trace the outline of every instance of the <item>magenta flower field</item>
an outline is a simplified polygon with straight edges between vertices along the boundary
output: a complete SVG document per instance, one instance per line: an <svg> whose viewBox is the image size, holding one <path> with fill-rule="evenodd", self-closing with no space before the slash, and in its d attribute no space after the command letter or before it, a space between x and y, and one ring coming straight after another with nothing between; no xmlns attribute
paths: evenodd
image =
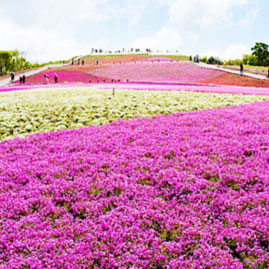
<svg viewBox="0 0 269 269"><path fill-rule="evenodd" d="M44 71L40 73L30 76L26 78L26 84L55 84L54 77L56 72L58 79L58 83L83 83L96 82L94 83L101 81L103 82L103 78L98 77L84 72L75 71L63 70L55 70L51 71ZM46 82L45 75L48 75L49 79L48 83ZM16 81L12 84L18 85L20 81Z"/></svg>
<svg viewBox="0 0 269 269"><path fill-rule="evenodd" d="M256 95L265 95L263 96L269 95L269 88L242 87L232 86L205 85L191 85L185 84L151 83L121 83L121 85L104 85L100 86L100 89L109 89L114 88L121 89L138 90L142 90L165 91L180 91L197 92L218 93L222 94L224 93L233 94ZM1 87L0 90L1 92Z"/></svg>
<svg viewBox="0 0 269 269"><path fill-rule="evenodd" d="M268 204L269 188L269 101L231 107L124 121L120 120L107 125L33 135L23 139L18 138L0 143L0 268L196 268L268 268L269 256L268 250L269 218Z"/></svg>
<svg viewBox="0 0 269 269"><path fill-rule="evenodd" d="M118 90L122 89L135 90L142 90L165 91L183 91L196 92L219 93L237 94L254 95L260 95L269 96L269 88L242 87L232 86L205 85L196 85L165 83L147 83L117 82L109 82L98 86L99 89L103 89L112 90L113 88ZM42 88L69 87L89 87L89 91L91 86L95 87L99 80L94 80L88 83L79 84L75 82L71 82L67 84L60 83L56 84L58 85L52 84L43 85ZM29 85L17 86L12 85L0 87L0 92L16 91L36 89L40 89L40 85Z"/></svg>
<svg viewBox="0 0 269 269"><path fill-rule="evenodd" d="M91 70L91 74L98 76L117 80L118 79L133 81L154 82L178 82L185 83L198 82L203 80L208 79L214 78L223 74L223 72L218 70L202 68L188 62L168 62L160 61L160 63L153 63L149 62L139 63L130 63L121 65L107 66L100 69Z"/></svg>

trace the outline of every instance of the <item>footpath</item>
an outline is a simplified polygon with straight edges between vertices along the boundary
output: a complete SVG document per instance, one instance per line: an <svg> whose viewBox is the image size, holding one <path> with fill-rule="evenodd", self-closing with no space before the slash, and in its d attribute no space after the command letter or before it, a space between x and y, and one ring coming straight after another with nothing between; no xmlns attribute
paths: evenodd
<svg viewBox="0 0 269 269"><path fill-rule="evenodd" d="M208 68L222 71L226 72L240 75L240 71L234 70L223 68L220 66L219 67L215 65L211 65L201 62L195 64L203 68ZM246 76L259 79L268 80L269 78L268 78L265 76L260 75L246 72L244 70L243 75Z"/></svg>
<svg viewBox="0 0 269 269"><path fill-rule="evenodd" d="M19 76L25 75L27 79L27 77L41 72L46 70L50 68L54 68L61 67L65 66L67 64L54 64L52 65L47 65L43 67L36 69L25 72L18 75L17 76L15 72L15 77L14 81L15 81L19 80ZM4 86L10 83L11 81L9 76L8 78L2 79L2 81L0 77L0 86Z"/></svg>

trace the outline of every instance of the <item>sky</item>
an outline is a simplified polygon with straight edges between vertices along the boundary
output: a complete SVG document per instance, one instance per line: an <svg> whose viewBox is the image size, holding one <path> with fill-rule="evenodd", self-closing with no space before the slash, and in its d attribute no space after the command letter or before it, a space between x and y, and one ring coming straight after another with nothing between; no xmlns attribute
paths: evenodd
<svg viewBox="0 0 269 269"><path fill-rule="evenodd" d="M111 51L134 48L144 49L149 48L154 52L187 55L214 56L223 60L241 58L244 53L250 54L255 42L263 42L269 45L269 0L263 0L45 0L0 0L0 50L17 50L30 61L39 63L57 60L69 59L74 56L90 54L93 48Z"/></svg>

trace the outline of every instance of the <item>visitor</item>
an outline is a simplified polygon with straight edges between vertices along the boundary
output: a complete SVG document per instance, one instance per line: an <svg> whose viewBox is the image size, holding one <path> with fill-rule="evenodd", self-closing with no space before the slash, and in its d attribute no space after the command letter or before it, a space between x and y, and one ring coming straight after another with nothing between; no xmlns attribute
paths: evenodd
<svg viewBox="0 0 269 269"><path fill-rule="evenodd" d="M46 80L46 84L50 83L49 82L49 77L46 73L44 76Z"/></svg>
<svg viewBox="0 0 269 269"><path fill-rule="evenodd" d="M20 86L22 83L22 75L21 77L20 75L19 80Z"/></svg>
<svg viewBox="0 0 269 269"><path fill-rule="evenodd" d="M84 65L84 58L82 61L82 65Z"/></svg>
<svg viewBox="0 0 269 269"><path fill-rule="evenodd" d="M244 63L240 63L240 74L242 77L244 69L243 64Z"/></svg>
<svg viewBox="0 0 269 269"><path fill-rule="evenodd" d="M15 74L13 70L10 75L11 77L11 82L13 82L15 77Z"/></svg>
<svg viewBox="0 0 269 269"><path fill-rule="evenodd" d="M55 83L58 83L58 77L56 73L54 75L54 79Z"/></svg>
<svg viewBox="0 0 269 269"><path fill-rule="evenodd" d="M24 74L22 77L22 83L25 84L26 78L26 76Z"/></svg>

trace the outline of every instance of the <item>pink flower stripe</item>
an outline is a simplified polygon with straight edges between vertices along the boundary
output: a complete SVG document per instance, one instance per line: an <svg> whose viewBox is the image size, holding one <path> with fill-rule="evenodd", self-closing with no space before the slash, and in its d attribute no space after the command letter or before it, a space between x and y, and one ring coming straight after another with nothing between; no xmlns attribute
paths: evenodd
<svg viewBox="0 0 269 269"><path fill-rule="evenodd" d="M122 89L137 90L152 90L157 91L155 90L170 91L187 91L200 92L221 93L240 94L253 95L269 95L269 88L242 87L234 86L229 86L207 85L197 85L181 84L183 85L176 84L154 83L130 83L126 84L122 83L124 85L120 85L117 87ZM102 89L108 89L115 88L115 86L111 85L103 85L99 87Z"/></svg>
<svg viewBox="0 0 269 269"><path fill-rule="evenodd" d="M129 81L158 82L174 82L187 83L198 82L207 79L213 78L219 76L223 74L223 72L218 70L202 68L196 65L186 62L171 62L149 63L146 62L137 64L129 63L121 65L105 66L100 69L91 70L91 74L102 77L105 77L115 79L120 79L124 80L129 79Z"/></svg>
<svg viewBox="0 0 269 269"><path fill-rule="evenodd" d="M14 85L0 87L0 92L14 91L19 90L26 90L43 88L64 87L90 87L97 84L100 89L111 89L113 88L118 89L141 90L151 90L174 91L189 91L200 92L223 93L239 94L256 95L269 95L269 88L242 87L233 86L203 85L195 85L172 83L144 83L120 82L116 82L104 84L100 82L100 84L96 82L88 83L76 83L69 82L71 83L64 84L60 83L56 84L38 85L12 86Z"/></svg>
<svg viewBox="0 0 269 269"><path fill-rule="evenodd" d="M177 91L189 91L200 92L223 93L239 94L256 95L269 95L269 88L240 87L234 86L222 86L212 85L208 86L204 85L175 84L159 83L136 83L116 82L112 84L111 83L103 84L98 87L101 89L110 89L114 88L117 89L142 90L146 90ZM90 87L94 85L100 85L97 83L81 83L76 83L60 84L38 85L15 86L10 86L0 87L0 92L14 91L19 90L26 90L43 88L64 87Z"/></svg>
<svg viewBox="0 0 269 269"><path fill-rule="evenodd" d="M102 126L32 135L25 139L17 139L0 142L0 268L98 268L128 268L267 268L269 259L268 247L269 221L268 201L269 193L269 101L220 109L169 115L125 121L121 120Z"/></svg>
<svg viewBox="0 0 269 269"><path fill-rule="evenodd" d="M46 71L30 76L26 78L26 84L47 84L44 75L48 75L49 77L49 83L52 84L54 83L54 75L56 72L58 79L58 83L69 83L73 82L73 83L77 82L81 83L85 83L101 81L103 82L104 78L103 78L85 73L84 72L72 71L61 70L57 71L53 70L55 71ZM12 84L14 84L18 85L20 81L17 81Z"/></svg>
<svg viewBox="0 0 269 269"><path fill-rule="evenodd" d="M156 62L156 61L158 62L162 62L167 61L165 62L169 61L173 61L171 58L167 57L152 57L150 58L146 58L142 60L148 62L153 62L151 61Z"/></svg>

